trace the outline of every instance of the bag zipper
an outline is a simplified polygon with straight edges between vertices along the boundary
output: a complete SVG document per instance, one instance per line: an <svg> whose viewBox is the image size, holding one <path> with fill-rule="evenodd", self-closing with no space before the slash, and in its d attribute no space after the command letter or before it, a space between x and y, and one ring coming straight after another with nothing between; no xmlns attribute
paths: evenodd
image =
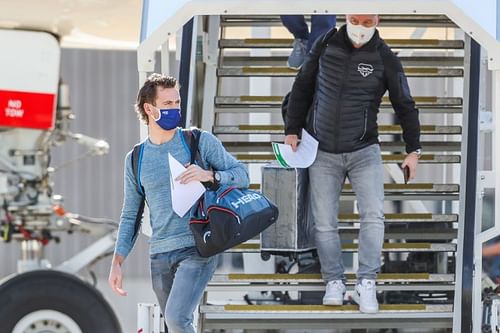
<svg viewBox="0 0 500 333"><path fill-rule="evenodd" d="M211 210L219 210L234 216L236 219L238 224L241 224L241 221L239 216L232 211L231 210L220 207L213 206L208 209L207 213L208 215Z"/></svg>
<svg viewBox="0 0 500 333"><path fill-rule="evenodd" d="M219 204L220 199L221 199L233 190L237 188L233 186L231 187L230 187L220 194L217 198L216 203Z"/></svg>

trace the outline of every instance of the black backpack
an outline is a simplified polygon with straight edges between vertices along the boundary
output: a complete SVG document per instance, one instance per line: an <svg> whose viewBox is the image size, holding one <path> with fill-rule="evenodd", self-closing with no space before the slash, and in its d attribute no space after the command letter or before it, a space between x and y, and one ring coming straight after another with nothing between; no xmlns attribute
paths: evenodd
<svg viewBox="0 0 500 333"><path fill-rule="evenodd" d="M324 36L322 40L321 47L321 52L317 59L315 60L319 61L319 59L322 55L328 44L328 43L335 33L336 33L337 29L335 27L331 29L324 35ZM286 124L286 119L291 91L289 91L284 97L282 101L281 107L281 111L284 124L285 122ZM308 114L310 114L312 109L312 104L309 109ZM305 118L308 119L308 117Z"/></svg>
<svg viewBox="0 0 500 333"><path fill-rule="evenodd" d="M144 148L144 141L134 146L131 156L132 169L134 178L136 181L138 194L139 192L142 197L141 203L135 219L134 231L132 239L134 240L138 236L138 232L141 224L146 200L144 189L140 181L140 173L142 156ZM191 164L195 163L203 167L203 163L198 148L199 142L201 134L201 130L197 128L193 128L189 129L183 129L181 139L186 143L185 147L190 146L189 152L191 156ZM208 184L204 183L207 188Z"/></svg>

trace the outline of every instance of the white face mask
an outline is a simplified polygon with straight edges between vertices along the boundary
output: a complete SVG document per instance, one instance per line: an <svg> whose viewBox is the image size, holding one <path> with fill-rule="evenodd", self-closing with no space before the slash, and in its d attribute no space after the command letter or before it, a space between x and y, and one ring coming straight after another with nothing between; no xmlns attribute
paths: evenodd
<svg viewBox="0 0 500 333"><path fill-rule="evenodd" d="M361 25L354 25L348 21L347 24L347 32L348 36L353 43L353 44L357 45L361 45L365 44L371 39L375 32L376 26L371 27L367 28L360 24Z"/></svg>

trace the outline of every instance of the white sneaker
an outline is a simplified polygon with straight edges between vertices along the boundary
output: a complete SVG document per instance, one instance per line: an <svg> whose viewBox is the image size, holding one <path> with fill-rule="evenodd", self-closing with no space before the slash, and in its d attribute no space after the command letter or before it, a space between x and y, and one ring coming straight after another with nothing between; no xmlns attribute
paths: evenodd
<svg viewBox="0 0 500 333"><path fill-rule="evenodd" d="M376 313L379 311L379 307L378 302L376 296L376 284L375 280L367 279L362 279L361 283L356 284L355 289L353 295L353 299L359 306L360 311L364 313Z"/></svg>
<svg viewBox="0 0 500 333"><path fill-rule="evenodd" d="M326 290L325 294L323 298L323 304L326 305L342 305L343 303L344 297L346 290L346 288L342 281L343 280L333 280L328 282L326 286Z"/></svg>
<svg viewBox="0 0 500 333"><path fill-rule="evenodd" d="M289 67L294 68L300 68L302 65L305 59L308 40L306 39L294 39L293 45L293 49L288 59L287 63Z"/></svg>

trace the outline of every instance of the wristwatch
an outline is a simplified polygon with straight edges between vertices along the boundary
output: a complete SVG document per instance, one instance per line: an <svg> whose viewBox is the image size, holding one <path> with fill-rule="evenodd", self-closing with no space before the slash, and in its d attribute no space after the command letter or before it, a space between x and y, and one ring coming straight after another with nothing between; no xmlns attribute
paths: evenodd
<svg viewBox="0 0 500 333"><path fill-rule="evenodd" d="M422 148L421 150L420 148L416 150L411 153L415 153L416 154L418 159L420 159L420 158L422 154Z"/></svg>
<svg viewBox="0 0 500 333"><path fill-rule="evenodd" d="M214 183L219 184L221 180L221 176L219 172L215 171L214 171L213 175L214 181Z"/></svg>

